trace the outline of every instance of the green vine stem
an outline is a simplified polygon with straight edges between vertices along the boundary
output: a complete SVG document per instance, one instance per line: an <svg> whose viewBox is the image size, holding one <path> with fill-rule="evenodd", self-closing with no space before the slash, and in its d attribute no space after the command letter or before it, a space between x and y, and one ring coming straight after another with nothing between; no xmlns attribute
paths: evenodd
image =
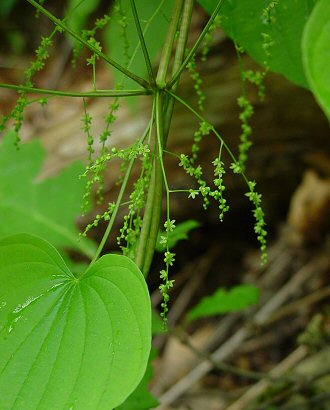
<svg viewBox="0 0 330 410"><path fill-rule="evenodd" d="M140 85L145 89L149 89L151 87L147 81L128 70L88 42L88 41L84 39L78 34L64 24L61 20L57 18L51 13L37 2L34 0L27 0L29 3L46 16L63 31L67 32L69 34L78 41L90 50L109 64Z"/></svg>
<svg viewBox="0 0 330 410"><path fill-rule="evenodd" d="M158 154L157 140L154 149L153 165L152 174L148 191L142 225L135 262L146 278L148 275L153 256L159 227L159 223L161 212L163 185L162 172ZM154 102L151 123L151 128L156 114L156 106Z"/></svg>
<svg viewBox="0 0 330 410"><path fill-rule="evenodd" d="M144 57L148 73L149 81L152 86L156 85L155 84L155 78L151 62L147 48L144 37L141 27L136 7L135 0L130 0L131 7L134 19L140 42Z"/></svg>
<svg viewBox="0 0 330 410"><path fill-rule="evenodd" d="M184 57L190 27L193 8L194 4L194 0L185 0L182 13L182 19L180 27L180 30L177 42L176 50L174 59L172 73L172 77L179 70L182 64Z"/></svg>
<svg viewBox="0 0 330 410"><path fill-rule="evenodd" d="M152 158L153 165L151 177L145 206L142 226L138 243L137 251L135 259L135 262L142 272L145 256L146 247L149 233L151 221L153 213L153 201L155 186L155 157ZM153 127L155 119L155 103L153 103L152 111L149 130L149 136L148 141L150 145L151 138L153 131Z"/></svg>
<svg viewBox="0 0 330 410"><path fill-rule="evenodd" d="M19 85L14 85L10 84L0 83L0 88L4 88L9 89L20 91L25 91L29 93L33 93L66 97L77 97L82 98L95 97L99 98L100 97L104 98L107 97L122 97L137 96L150 95L152 91L146 90L99 90L88 92L83 92L63 91L48 89L44 89Z"/></svg>
<svg viewBox="0 0 330 410"><path fill-rule="evenodd" d="M183 62L180 67L173 76L171 80L169 82L166 87L167 89L171 89L173 86L178 80L180 76L186 67L187 65L196 53L198 48L202 42L205 36L208 32L219 12L224 2L224 0L219 0L217 5L210 18L196 42Z"/></svg>
<svg viewBox="0 0 330 410"><path fill-rule="evenodd" d="M151 213L150 218L149 231L147 231L147 238L143 252L144 256L143 263L141 267L142 272L146 278L149 272L154 253L155 246L159 228L159 223L161 214L161 210L163 191L163 182L162 173L158 156L155 156L154 169L154 184L152 188L152 199L150 209Z"/></svg>
<svg viewBox="0 0 330 410"><path fill-rule="evenodd" d="M164 94L158 91L156 94L156 102L155 106L156 112L156 129L157 139L155 148L159 151L155 155L155 184L153 204L152 214L152 218L149 233L143 267L142 271L145 277L148 275L153 257L158 233L162 208L163 188L164 182L162 166L163 165L162 158L162 152L164 141L164 123L163 100Z"/></svg>
<svg viewBox="0 0 330 410"><path fill-rule="evenodd" d="M125 192L132 170L135 160L135 158L134 158L130 160L125 176L122 182L121 188L116 202L114 210L112 214L106 230L98 248L91 263L91 265L95 263L95 262L99 257L102 251L109 236L117 215L120 206L122 202L123 196Z"/></svg>
<svg viewBox="0 0 330 410"><path fill-rule="evenodd" d="M150 228L152 221L153 215L154 201L156 186L156 160L154 157L153 161L153 165L152 174L148 191L144 213L143 220L138 246L137 254L135 260L135 262L142 272L143 270L144 263L147 250L148 239L150 232ZM144 275L147 276L147 274Z"/></svg>
<svg viewBox="0 0 330 410"><path fill-rule="evenodd" d="M151 265L158 233L162 206L163 189L165 172L163 161L163 151L166 147L167 138L170 127L174 101L169 95L164 94L161 90L165 84L174 44L181 16L182 18L179 33L178 47L174 59L174 69L178 68L181 64L183 59L184 51L190 25L193 1L189 0L185 2L182 0L176 0L173 16L163 50L156 81L158 88L155 95L156 129L155 153L152 180L150 184L143 221L136 261L137 265L141 268L144 275L147 276ZM167 196L170 194L167 186Z"/></svg>
<svg viewBox="0 0 330 410"><path fill-rule="evenodd" d="M171 56L175 39L184 1L185 0L177 0L175 4L173 15L168 32L163 50L161 58L157 75L156 83L160 89L164 88L166 84L166 78L168 70L169 65L171 60Z"/></svg>
<svg viewBox="0 0 330 410"><path fill-rule="evenodd" d="M129 162L123 181L121 183L121 188L119 193L117 199L115 206L106 230L99 246L91 264L92 264L98 259L107 240L110 234L118 212L119 208L122 203L122 199L126 189L132 170L136 158L132 158ZM154 108L152 111L152 117L141 138L140 137L140 141L143 142L151 132L153 126L154 118Z"/></svg>
<svg viewBox="0 0 330 410"><path fill-rule="evenodd" d="M184 58L189 31L194 3L193 0L186 0L183 7L182 16L182 22L180 26L180 30L177 43L176 51L175 53L172 71L172 75L178 70L181 65ZM174 99L168 95L169 98L167 98L164 105L165 107L165 120L164 118L165 126L165 133L166 137L165 140L166 142L174 107ZM178 82L174 84L172 91L175 93L178 83Z"/></svg>

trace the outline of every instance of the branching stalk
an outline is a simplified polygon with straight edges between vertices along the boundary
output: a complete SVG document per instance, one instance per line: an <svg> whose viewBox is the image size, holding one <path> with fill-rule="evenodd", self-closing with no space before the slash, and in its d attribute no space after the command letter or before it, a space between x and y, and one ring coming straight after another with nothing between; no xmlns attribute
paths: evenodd
<svg viewBox="0 0 330 410"><path fill-rule="evenodd" d="M194 45L190 51L186 58L172 78L167 85L167 89L171 89L173 86L178 80L180 76L186 67L187 65L196 53L198 48L202 42L205 36L206 35L218 14L224 2L224 0L219 0L217 5L208 22Z"/></svg>
<svg viewBox="0 0 330 410"><path fill-rule="evenodd" d="M123 181L121 187L115 206L113 213L112 212L111 217L105 233L102 239L94 257L90 265L92 265L99 257L102 251L109 236L117 215L120 206L122 202L123 196L125 192L128 182L135 160L135 158L134 158L130 160L130 161Z"/></svg>
<svg viewBox="0 0 330 410"><path fill-rule="evenodd" d="M142 272L146 278L148 275L153 257L157 238L162 207L163 187L163 179L162 172L158 156L156 156L155 159L154 174L155 172L155 186L153 198L152 215L149 233L145 251L145 255Z"/></svg>
<svg viewBox="0 0 330 410"><path fill-rule="evenodd" d="M140 96L147 95L151 93L150 91L146 90L99 90L88 92L83 92L63 91L48 89L44 89L19 85L14 85L10 84L0 83L0 88L4 88L9 89L20 91L24 91L28 93L33 93L66 97L77 97L81 98L96 97L119 97Z"/></svg>
<svg viewBox="0 0 330 410"><path fill-rule="evenodd" d="M150 87L148 82L125 68L108 56L89 43L88 41L84 39L78 34L64 24L61 20L57 18L51 13L37 2L34 0L26 0L48 18L61 29L69 34L78 41L90 50L109 64L140 85L145 89L149 89Z"/></svg>
<svg viewBox="0 0 330 410"><path fill-rule="evenodd" d="M163 173L162 151L164 142L164 129L162 97L158 91L156 97L156 135L157 133L156 149L158 149L158 154L155 155L155 163L154 167L155 179L154 196L153 200L152 217L148 239L146 247L145 257L142 271L145 277L148 275L153 257L157 239L159 228L161 213L162 209L163 187L164 182Z"/></svg>
<svg viewBox="0 0 330 410"><path fill-rule="evenodd" d="M163 162L163 151L166 146L172 115L174 102L173 98L158 90L155 97L156 127L156 131L157 139L155 143L155 153L153 174L149 189L137 255L136 262L141 269L144 275L147 276L151 265L158 233L162 202L164 182L166 187L167 203L169 202L169 197L170 191L167 185L165 169ZM178 69L182 62L190 24L193 5L193 0L177 0L164 48L157 76L157 85L161 88L165 83L171 59L175 38L180 20L181 20L178 44L174 60L174 68Z"/></svg>
<svg viewBox="0 0 330 410"><path fill-rule="evenodd" d="M144 214L142 227L138 244L138 248L135 262L141 270L145 277L148 275L154 252L158 232L162 201L163 185L162 172L158 154L157 153L157 142L156 142L153 161L153 167L151 179L148 192ZM153 111L153 118L154 118L156 109L154 104Z"/></svg>
<svg viewBox="0 0 330 410"><path fill-rule="evenodd" d="M137 253L136 257L135 262L142 272L144 263L147 246L150 230L150 226L152 222L154 201L154 193L156 188L156 184L155 165L156 161L154 157L153 162L153 169L147 196L145 209L144 210L143 223L140 234Z"/></svg>
<svg viewBox="0 0 330 410"><path fill-rule="evenodd" d="M170 91L166 90L166 92L183 105L191 111L200 121L205 122L209 124L211 128L210 129L215 135L223 145L232 159L233 163L237 165L238 167L239 163L239 162L229 147L214 127L214 126L207 121L206 118L199 113L193 108L185 101L181 98L175 94ZM241 173L247 185L249 186L249 181L244 172Z"/></svg>

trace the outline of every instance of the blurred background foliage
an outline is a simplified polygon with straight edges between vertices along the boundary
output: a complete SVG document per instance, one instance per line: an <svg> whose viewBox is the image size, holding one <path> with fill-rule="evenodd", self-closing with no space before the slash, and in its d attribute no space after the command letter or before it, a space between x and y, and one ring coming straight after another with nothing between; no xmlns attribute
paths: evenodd
<svg viewBox="0 0 330 410"><path fill-rule="evenodd" d="M1 0L0 5L0 32L1 36L0 49L1 53L19 54L25 52L32 52L39 45L40 39L40 35L47 35L54 25L46 18L41 16L35 21L36 11L27 1L11 0ZM51 12L60 19L69 13L70 19L70 26L78 31L90 22L103 15L112 7L113 1L97 0L61 0L57 1L51 0L44 3ZM71 13L75 10L74 17Z"/></svg>

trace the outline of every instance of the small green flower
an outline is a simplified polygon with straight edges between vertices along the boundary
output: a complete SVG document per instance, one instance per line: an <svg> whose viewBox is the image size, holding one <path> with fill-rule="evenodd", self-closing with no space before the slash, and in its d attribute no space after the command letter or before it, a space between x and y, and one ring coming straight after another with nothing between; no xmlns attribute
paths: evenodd
<svg viewBox="0 0 330 410"><path fill-rule="evenodd" d="M175 227L175 222L177 221L173 220L167 220L164 224L164 226L166 230L166 232L170 232L174 231Z"/></svg>
<svg viewBox="0 0 330 410"><path fill-rule="evenodd" d="M164 255L164 261L167 265L172 266L175 260L175 253L169 252L171 251L166 251Z"/></svg>

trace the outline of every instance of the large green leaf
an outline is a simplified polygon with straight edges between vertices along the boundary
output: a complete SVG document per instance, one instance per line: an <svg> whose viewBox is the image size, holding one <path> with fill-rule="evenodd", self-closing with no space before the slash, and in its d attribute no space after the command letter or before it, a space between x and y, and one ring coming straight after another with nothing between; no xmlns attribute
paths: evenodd
<svg viewBox="0 0 330 410"><path fill-rule="evenodd" d="M157 351L152 348L148 364L147 369L140 383L136 389L127 399L123 404L119 406L116 410L145 410L154 408L158 406L159 402L150 392L148 386L151 381L153 377L153 370L152 361L157 357Z"/></svg>
<svg viewBox="0 0 330 410"><path fill-rule="evenodd" d="M213 295L203 298L200 303L191 310L188 315L188 320L192 321L202 317L207 317L232 312L242 310L258 302L260 297L260 290L256 286L245 284L247 285L239 285L234 287L228 291L223 288L219 288Z"/></svg>
<svg viewBox="0 0 330 410"><path fill-rule="evenodd" d="M330 4L329 0L320 0L315 7L305 27L302 44L305 70L311 88L320 104L330 120L330 117L330 36Z"/></svg>
<svg viewBox="0 0 330 410"><path fill-rule="evenodd" d="M7 410L61 410L65 409L80 410L109 410L121 404L138 385L145 372L151 345L151 314L150 299L143 275L131 260L122 255L105 255L89 268L80 278L76 278L67 267L58 252L47 242L35 236L21 234L1 239L0 247L0 409Z"/></svg>
<svg viewBox="0 0 330 410"><path fill-rule="evenodd" d="M92 242L84 239L78 240L78 230L74 222L81 211L82 198L85 187L85 182L77 177L83 172L84 168L82 164L76 163L65 170L58 176L39 182L35 179L40 173L45 156L45 152L39 141L35 141L21 145L17 151L9 134L0 145L0 211L1 215L0 224L0 237L15 233L26 232L44 237L55 246L59 248L71 248L81 252L89 257L93 257L95 246Z"/></svg>
<svg viewBox="0 0 330 410"><path fill-rule="evenodd" d="M256 1L246 0L225 0L220 12L223 17L222 21L222 25L231 38L240 45L255 59L262 64L267 58L265 51L267 44L274 43L269 49L270 56L268 60L268 64L271 70L282 74L290 80L304 87L308 87L303 68L301 48L301 39L303 30L305 23L317 0L288 0L282 1L260 0ZM219 0L199 0L206 10L211 13ZM270 11L270 22L265 15L265 9L273 2L274 6ZM269 39L265 41L265 33Z"/></svg>
<svg viewBox="0 0 330 410"><path fill-rule="evenodd" d="M105 41L111 57L122 65L127 67L136 74L142 77L146 77L147 70L132 13L131 11L130 0L122 0L121 3L122 14L114 12L110 23L105 33ZM136 5L139 16L141 26L151 61L153 62L163 46L173 9L174 0L136 0ZM131 88L136 89L136 83L130 79L124 78L122 74L114 70L116 81L124 84L127 89ZM121 34L122 30L123 16L127 25L124 36Z"/></svg>

